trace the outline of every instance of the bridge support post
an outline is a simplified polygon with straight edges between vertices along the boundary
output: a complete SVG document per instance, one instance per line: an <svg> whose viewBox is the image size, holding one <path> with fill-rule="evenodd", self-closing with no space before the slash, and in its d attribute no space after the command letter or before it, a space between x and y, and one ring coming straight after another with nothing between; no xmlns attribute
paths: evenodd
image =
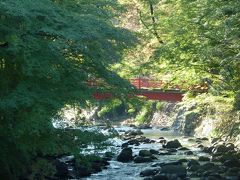
<svg viewBox="0 0 240 180"><path fill-rule="evenodd" d="M141 79L139 75L138 80L138 89L141 89Z"/></svg>

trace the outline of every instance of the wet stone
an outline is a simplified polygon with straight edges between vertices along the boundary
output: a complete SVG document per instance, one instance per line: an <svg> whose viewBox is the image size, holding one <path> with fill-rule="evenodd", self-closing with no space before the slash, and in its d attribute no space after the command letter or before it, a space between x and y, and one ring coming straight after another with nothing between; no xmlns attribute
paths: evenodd
<svg viewBox="0 0 240 180"><path fill-rule="evenodd" d="M212 153L212 150L215 148L212 146L210 147L204 147L202 151L206 153Z"/></svg>
<svg viewBox="0 0 240 180"><path fill-rule="evenodd" d="M231 176L236 176L240 175L240 168L234 167L229 169L228 169L226 173L226 175L230 176L233 175Z"/></svg>
<svg viewBox="0 0 240 180"><path fill-rule="evenodd" d="M189 150L190 149L185 147L181 147L176 150L183 151Z"/></svg>
<svg viewBox="0 0 240 180"><path fill-rule="evenodd" d="M151 162L153 161L151 157L144 157L138 156L134 158L134 162L136 163L140 163Z"/></svg>
<svg viewBox="0 0 240 180"><path fill-rule="evenodd" d="M153 154L158 154L160 153L156 150L152 149L150 149L150 153Z"/></svg>
<svg viewBox="0 0 240 180"><path fill-rule="evenodd" d="M152 180L169 180L169 179L166 175L162 174L158 174L154 176L153 175Z"/></svg>
<svg viewBox="0 0 240 180"><path fill-rule="evenodd" d="M217 170L218 169L217 165L216 167L214 163L209 163L211 162L207 163L201 166L201 168L203 171L212 170L212 169Z"/></svg>
<svg viewBox="0 0 240 180"><path fill-rule="evenodd" d="M143 157L147 157L152 156L152 153L150 151L146 150L140 150L139 152L139 156Z"/></svg>
<svg viewBox="0 0 240 180"><path fill-rule="evenodd" d="M193 155L193 152L191 151L187 151L183 153L186 155Z"/></svg>
<svg viewBox="0 0 240 180"><path fill-rule="evenodd" d="M134 136L141 135L144 133L140 130L129 130L131 131L127 131L125 134L129 136Z"/></svg>
<svg viewBox="0 0 240 180"><path fill-rule="evenodd" d="M224 166L233 167L240 167L240 160L236 158L231 158L233 159L226 160L223 164Z"/></svg>
<svg viewBox="0 0 240 180"><path fill-rule="evenodd" d="M200 143L197 147L197 148L204 149L204 146L201 144Z"/></svg>
<svg viewBox="0 0 240 180"><path fill-rule="evenodd" d="M224 145L218 145L211 151L215 154L220 154L227 153L231 148L232 147L228 147Z"/></svg>
<svg viewBox="0 0 240 180"><path fill-rule="evenodd" d="M130 148L124 148L118 156L117 159L117 161L124 162L128 162L133 160L132 151L132 149Z"/></svg>
<svg viewBox="0 0 240 180"><path fill-rule="evenodd" d="M156 175L159 171L159 169L147 169L145 170L141 172L140 171L140 176L144 177L147 176L152 176Z"/></svg>
<svg viewBox="0 0 240 180"><path fill-rule="evenodd" d="M219 160L223 163L228 160L235 159L240 159L239 155L238 154L234 154L234 153L229 152L227 153L226 153L220 156L218 156Z"/></svg>
<svg viewBox="0 0 240 180"><path fill-rule="evenodd" d="M186 168L181 165L165 165L167 166L163 166L161 170L161 174L171 174L171 175L173 174L182 178L185 178L187 174Z"/></svg>
<svg viewBox="0 0 240 180"><path fill-rule="evenodd" d="M160 138L159 143L164 144L168 143L167 142L165 139L161 139Z"/></svg>
<svg viewBox="0 0 240 180"><path fill-rule="evenodd" d="M189 167L187 167L188 172L189 171L197 171L202 167L199 165L193 165Z"/></svg>
<svg viewBox="0 0 240 180"><path fill-rule="evenodd" d="M130 145L136 145L136 146L140 145L140 143L138 139L132 139L128 141L127 144Z"/></svg>
<svg viewBox="0 0 240 180"><path fill-rule="evenodd" d="M232 143L228 143L226 146L228 149L230 151L235 149L235 145Z"/></svg>
<svg viewBox="0 0 240 180"><path fill-rule="evenodd" d="M202 142L202 140L196 140L197 145L198 144L201 144Z"/></svg>
<svg viewBox="0 0 240 180"><path fill-rule="evenodd" d="M178 148L182 147L181 143L176 139L175 140L167 142L166 145L163 145L164 148L169 148L167 149L174 148Z"/></svg>
<svg viewBox="0 0 240 180"><path fill-rule="evenodd" d="M152 155L151 156L150 155L151 159L155 160L158 159L156 156Z"/></svg>
<svg viewBox="0 0 240 180"><path fill-rule="evenodd" d="M202 137L204 138L200 138L200 140L204 141L208 141L210 140L206 137Z"/></svg>
<svg viewBox="0 0 240 180"><path fill-rule="evenodd" d="M221 140L220 138L214 138L211 140L211 144L213 144Z"/></svg>
<svg viewBox="0 0 240 180"><path fill-rule="evenodd" d="M210 161L210 158L209 157L201 156L200 156L198 160L201 161Z"/></svg>
<svg viewBox="0 0 240 180"><path fill-rule="evenodd" d="M189 160L189 162L187 164L188 167L190 167L194 165L200 165L200 164L197 160L191 159L193 160Z"/></svg>
<svg viewBox="0 0 240 180"><path fill-rule="evenodd" d="M162 166L175 165L182 165L182 162L178 161L174 161L172 162L163 163L159 166L164 167Z"/></svg>
<svg viewBox="0 0 240 180"><path fill-rule="evenodd" d="M167 149L167 151L172 153L177 152L177 150L173 148L169 149Z"/></svg>

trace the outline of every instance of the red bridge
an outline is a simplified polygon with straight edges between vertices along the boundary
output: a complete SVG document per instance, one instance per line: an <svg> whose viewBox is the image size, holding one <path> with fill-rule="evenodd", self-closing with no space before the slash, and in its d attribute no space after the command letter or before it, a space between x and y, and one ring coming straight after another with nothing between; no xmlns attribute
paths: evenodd
<svg viewBox="0 0 240 180"><path fill-rule="evenodd" d="M172 101L181 101L183 97L184 91L184 88L178 85L178 86L170 84L160 80L154 80L146 78L134 78L136 79L131 79L129 80L131 84L137 88L138 90L136 94L139 96L143 96L151 100ZM207 83L203 83L203 84L190 87L186 89L185 87L185 90L188 90L200 92L207 92L208 88ZM97 92L93 94L94 98L98 100L107 99L112 97L112 93L101 93ZM87 83L91 86L99 86L96 82L90 81ZM167 88L167 90L163 90Z"/></svg>

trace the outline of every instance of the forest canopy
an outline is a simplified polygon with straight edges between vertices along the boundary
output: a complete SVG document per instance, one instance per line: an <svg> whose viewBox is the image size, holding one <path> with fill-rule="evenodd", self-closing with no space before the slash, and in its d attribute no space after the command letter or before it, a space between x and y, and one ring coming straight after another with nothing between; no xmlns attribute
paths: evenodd
<svg viewBox="0 0 240 180"><path fill-rule="evenodd" d="M112 20L122 11L122 7L115 0L92 0L88 1L80 0L43 0L39 1L31 0L0 0L0 100L0 148L1 177L15 178L24 173L34 157L38 154L47 154L54 151L58 145L62 143L55 141L54 130L52 124L52 119L61 108L67 104L83 106L87 100L92 100L92 93L86 83L89 77L101 78L112 87L119 90L121 80L118 75L109 70L109 65L117 62L121 59L124 49L133 46L136 40L132 33L120 27L116 27L112 24ZM111 77L114 77L114 82Z"/></svg>
<svg viewBox="0 0 240 180"><path fill-rule="evenodd" d="M101 90L107 90L116 95L115 99L104 107L99 113L101 115L115 108L119 108L122 103L121 98L127 96L133 88L126 79L136 76L163 79L171 83L184 84L186 87L202 83L208 83L209 91L207 95L220 96L224 99L229 97L233 99L231 106L233 111L240 111L240 9L239 0L135 0L131 1L123 0L0 0L0 7L0 162L1 166L0 175L3 179L17 179L32 171L33 164L37 157L52 154L62 154L66 153L79 154L79 146L95 141L99 142L105 138L98 134L94 138L86 132L81 133L62 135L62 131L53 127L52 120L64 106L70 105L83 107L90 102L94 102L93 96L93 88L89 87L87 83L89 79L99 79L102 83ZM132 106L141 106L145 104L143 117L148 115L147 109L151 109L152 104L131 99L134 103L128 103ZM72 144L74 135L82 137Z"/></svg>
<svg viewBox="0 0 240 180"><path fill-rule="evenodd" d="M136 76L144 76L161 79L165 79L170 82L178 84L184 84L187 86L207 81L212 91L216 95L234 95L239 102L238 98L240 83L240 61L239 56L240 50L239 46L240 34L240 8L238 0L223 1L219 0L149 0L137 0L133 1L121 1L129 7L129 13L125 17L135 25L135 28L141 38L142 45L137 46L126 58L127 59L120 64L114 66L118 70L123 69L120 74L124 77L129 77L130 72ZM131 11L135 13L135 20L133 20Z"/></svg>

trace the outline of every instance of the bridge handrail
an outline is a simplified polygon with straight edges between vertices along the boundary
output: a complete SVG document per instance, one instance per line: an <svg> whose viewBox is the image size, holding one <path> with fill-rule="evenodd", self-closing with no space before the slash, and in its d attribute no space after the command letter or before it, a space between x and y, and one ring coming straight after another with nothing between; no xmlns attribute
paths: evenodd
<svg viewBox="0 0 240 180"><path fill-rule="evenodd" d="M148 78L133 78L129 79L130 83L138 89L163 89L165 88L175 90L186 90L202 92L207 92L208 90L208 84L206 83L204 83L193 85L189 87L185 87L182 85L175 85L171 83L163 81L164 80L156 80ZM95 79L92 79L87 81L88 86L95 87L99 87L101 86L101 82Z"/></svg>

